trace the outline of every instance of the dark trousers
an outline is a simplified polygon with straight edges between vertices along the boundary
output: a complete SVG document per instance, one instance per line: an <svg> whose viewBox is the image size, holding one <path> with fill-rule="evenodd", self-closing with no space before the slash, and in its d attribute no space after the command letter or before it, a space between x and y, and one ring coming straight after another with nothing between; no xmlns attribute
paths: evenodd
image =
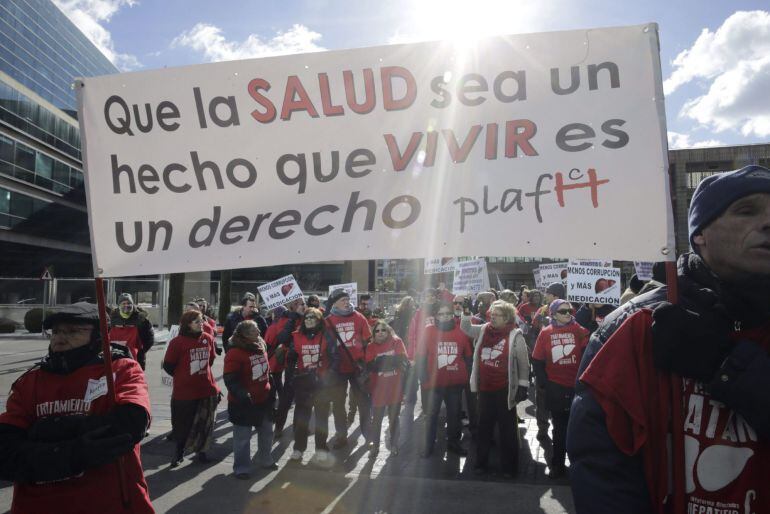
<svg viewBox="0 0 770 514"><path fill-rule="evenodd" d="M427 408L428 398L427 391L420 387L420 382L416 366L411 366L405 376L404 391L405 404L410 404L413 412L413 408L417 400L417 392L420 391L420 400L421 398L423 412L427 412Z"/></svg>
<svg viewBox="0 0 770 514"><path fill-rule="evenodd" d="M536 419L539 432L547 432L549 428L549 413L546 404L545 384L540 384L536 378L535 380L536 387L534 389L535 397L535 407Z"/></svg>
<svg viewBox="0 0 770 514"><path fill-rule="evenodd" d="M176 455L181 458L184 452L186 442L191 431L196 412L198 408L199 400L171 400L172 410L171 409L172 420L172 437L176 444Z"/></svg>
<svg viewBox="0 0 770 514"><path fill-rule="evenodd" d="M302 452L306 450L311 414L314 410L315 416L315 444L316 450L327 450L329 407L329 399L324 390L320 388L314 376L310 375L295 377L294 382L295 407L293 424L294 430L294 449Z"/></svg>
<svg viewBox="0 0 770 514"><path fill-rule="evenodd" d="M275 417L275 430L279 431L283 430L287 420L288 413L294 399L293 372L288 367L284 372L272 373L273 382L276 386L278 397L278 404Z"/></svg>
<svg viewBox="0 0 770 514"><path fill-rule="evenodd" d="M367 393L361 390L352 374L339 375L338 380L334 385L330 386L330 391L335 429L336 433L341 436L347 436L347 415L345 403L346 401L348 384L350 384L350 394L358 407L361 430L364 437L368 437L368 433L371 416L370 400Z"/></svg>
<svg viewBox="0 0 770 514"><path fill-rule="evenodd" d="M468 427L472 434L478 431L478 414L477 395L470 390L469 384L463 387L463 393L465 400L469 422Z"/></svg>
<svg viewBox="0 0 770 514"><path fill-rule="evenodd" d="M400 402L390 405L372 408L373 414L373 419L370 428L370 440L375 446L379 446L382 426L382 422L386 412L388 413L390 441L391 447L396 446L398 442L399 416L401 406Z"/></svg>
<svg viewBox="0 0 770 514"><path fill-rule="evenodd" d="M508 389L505 388L499 391L479 393L479 431L477 447L476 467L487 468L492 439L494 435L495 426L499 429L500 439L498 447L500 451L501 469L502 473L516 474L518 470L518 453L519 447L516 409L508 410Z"/></svg>
<svg viewBox="0 0 770 514"><path fill-rule="evenodd" d="M447 440L449 445L455 445L459 444L461 433L460 413L461 397L464 389L463 385L437 388L427 390L428 402L428 417L426 425L425 444L425 450L432 450L435 443L438 427L438 419L442 402L446 405L447 427Z"/></svg>
<svg viewBox="0 0 770 514"><path fill-rule="evenodd" d="M553 453L551 465L551 469L563 469L565 466L567 429L569 418L569 410L551 411L551 418L553 422Z"/></svg>

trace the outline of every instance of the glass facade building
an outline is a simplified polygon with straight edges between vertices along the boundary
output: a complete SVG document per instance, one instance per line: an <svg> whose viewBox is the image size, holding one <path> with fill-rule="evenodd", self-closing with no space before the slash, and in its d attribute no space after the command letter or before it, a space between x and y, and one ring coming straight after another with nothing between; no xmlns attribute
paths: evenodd
<svg viewBox="0 0 770 514"><path fill-rule="evenodd" d="M0 4L0 263L3 276L39 277L44 267L52 267L58 276L89 276L92 272L78 123L76 96L71 82L77 77L118 73L117 69L75 26L50 0L3 0Z"/></svg>

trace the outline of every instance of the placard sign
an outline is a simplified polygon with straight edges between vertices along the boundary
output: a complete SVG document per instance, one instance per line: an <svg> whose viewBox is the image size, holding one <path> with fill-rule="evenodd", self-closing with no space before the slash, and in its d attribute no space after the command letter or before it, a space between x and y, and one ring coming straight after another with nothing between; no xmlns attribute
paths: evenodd
<svg viewBox="0 0 770 514"><path fill-rule="evenodd" d="M620 306L620 268L576 266L568 266L567 300L571 302L603 304Z"/></svg>
<svg viewBox="0 0 770 514"><path fill-rule="evenodd" d="M426 258L424 264L424 274L434 274L452 272L456 270L458 261L454 258Z"/></svg>
<svg viewBox="0 0 770 514"><path fill-rule="evenodd" d="M269 310L282 305L286 304L303 297L303 294L298 284L292 275L288 275L258 287L258 291L265 304L265 307Z"/></svg>
<svg viewBox="0 0 770 514"><path fill-rule="evenodd" d="M452 290L455 295L477 294L477 293L488 290L490 286L486 260L484 258L469 261L459 262L455 271Z"/></svg>
<svg viewBox="0 0 770 514"><path fill-rule="evenodd" d="M653 268L654 262L634 261L635 270L638 278L643 281L648 281L652 280L653 276Z"/></svg>

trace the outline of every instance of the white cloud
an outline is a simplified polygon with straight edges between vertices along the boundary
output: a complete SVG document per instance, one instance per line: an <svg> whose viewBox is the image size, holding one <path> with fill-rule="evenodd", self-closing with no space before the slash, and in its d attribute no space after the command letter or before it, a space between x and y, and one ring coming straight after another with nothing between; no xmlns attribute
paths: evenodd
<svg viewBox="0 0 770 514"><path fill-rule="evenodd" d="M127 71L141 67L141 64L134 55L118 53L115 49L111 34L102 24L110 21L112 16L125 6L131 7L137 4L135 0L53 0L55 4L98 49L117 67L123 71Z"/></svg>
<svg viewBox="0 0 770 514"><path fill-rule="evenodd" d="M770 12L763 11L735 12L714 32L704 29L691 48L683 51L673 61L674 71L664 83L664 91L669 95L685 84L693 82L706 88L706 93L686 101L679 114L696 121L718 132L729 130L739 131L745 136L765 137L770 135L770 104L767 100L767 93L770 89Z"/></svg>
<svg viewBox="0 0 770 514"><path fill-rule="evenodd" d="M321 51L326 49L315 44L322 36L302 25L294 24L287 32L279 32L267 41L262 41L258 35L252 34L243 42L227 41L220 28L206 23L198 23L192 28L176 37L172 42L172 46L187 47L202 53L207 60L211 62L243 59L268 56Z"/></svg>
<svg viewBox="0 0 770 514"><path fill-rule="evenodd" d="M691 135L670 131L667 133L668 137L668 141L669 149L702 148L707 147L724 146L725 144L718 140L712 139L696 141L691 141Z"/></svg>

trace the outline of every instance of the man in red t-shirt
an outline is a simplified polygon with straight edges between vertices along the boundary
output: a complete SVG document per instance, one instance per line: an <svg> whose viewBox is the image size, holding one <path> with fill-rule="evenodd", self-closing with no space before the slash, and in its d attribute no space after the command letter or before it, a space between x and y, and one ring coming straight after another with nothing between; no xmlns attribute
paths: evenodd
<svg viewBox="0 0 770 514"><path fill-rule="evenodd" d="M124 347L113 347L112 362L116 406L108 398L104 363L100 353L99 315L96 305L79 302L48 316L43 325L50 335L49 353L39 364L23 375L13 384L4 413L0 414L0 479L15 482L11 513L153 513L141 464L139 442L144 436L150 420L150 404L143 372ZM124 477L122 487L118 461L122 463ZM125 492L127 503L121 499L121 486Z"/></svg>
<svg viewBox="0 0 770 514"><path fill-rule="evenodd" d="M553 422L553 453L550 465L549 477L556 479L565 475L566 433L569 417L569 411L574 393L574 386L578 369L583 352L588 342L589 332L577 323L572 315L572 306L563 299L554 299L549 306L550 324L541 331L536 342L531 361L536 374L539 394L544 397L544 405Z"/></svg>
<svg viewBox="0 0 770 514"><path fill-rule="evenodd" d="M127 347L132 355L139 363L142 369L146 368L146 354L154 344L154 335L153 326L146 312L135 305L132 296L128 293L122 293L118 299L118 307L111 312L109 337L112 344L119 345Z"/></svg>
<svg viewBox="0 0 770 514"><path fill-rule="evenodd" d="M571 464L570 477L577 513L770 513L770 300L770 169L749 165L739 170L706 176L697 187L689 209L689 241L693 250L678 257L675 302L667 301L673 283L641 295L609 314L590 340L584 356L570 416L567 444Z"/></svg>
<svg viewBox="0 0 770 514"><path fill-rule="evenodd" d="M365 344L370 340L372 334L370 326L365 317L351 306L349 294L340 288L332 292L328 301L330 307L326 321L327 325L336 332L336 336L340 360L337 374L339 379L329 390L333 405L333 414L336 433L333 444L333 448L340 448L347 445L347 435L348 421L345 409L345 402L347 394L347 387L349 382L352 399L358 405L361 430L365 437L368 437L368 428L370 417L370 404L367 391L362 390L355 377L363 372Z"/></svg>
<svg viewBox="0 0 770 514"><path fill-rule="evenodd" d="M452 303L441 303L436 316L436 323L426 328L425 341L416 355L416 366L421 377L422 386L428 398L427 412L428 416L425 442L421 454L424 458L430 456L433 452L437 432L439 412L442 402L446 405L447 423L447 451L463 456L468 453L460 444L461 429L460 412L462 394L469 381L469 371L473 353L471 339L460 329L459 320L455 319Z"/></svg>

